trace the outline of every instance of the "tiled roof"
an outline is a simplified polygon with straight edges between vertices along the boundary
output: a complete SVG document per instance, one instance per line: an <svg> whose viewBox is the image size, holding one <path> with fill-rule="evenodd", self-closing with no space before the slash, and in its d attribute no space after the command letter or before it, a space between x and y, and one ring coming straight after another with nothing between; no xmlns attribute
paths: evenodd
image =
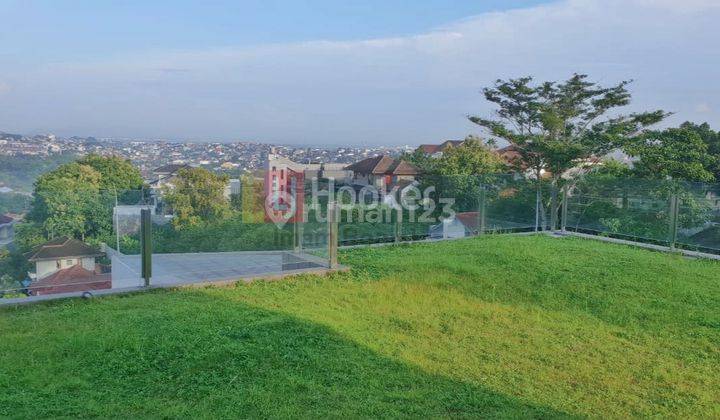
<svg viewBox="0 0 720 420"><path fill-rule="evenodd" d="M427 144L423 144L418 147L418 148L427 154L434 154L439 151L440 145Z"/></svg>
<svg viewBox="0 0 720 420"><path fill-rule="evenodd" d="M366 174L381 175L385 174L390 175L416 175L418 172L414 166L404 161L398 160L385 155L383 155L365 159L350 165L346 167L347 170L351 170L357 173Z"/></svg>
<svg viewBox="0 0 720 420"><path fill-rule="evenodd" d="M103 253L79 240L66 237L60 237L38 246L26 255L31 262L42 260L52 260L71 257L95 257L104 255Z"/></svg>
<svg viewBox="0 0 720 420"><path fill-rule="evenodd" d="M29 288L33 292L58 293L74 291L107 289L111 287L111 274L101 274L90 271L78 264L71 267L60 270L42 279L32 283Z"/></svg>
<svg viewBox="0 0 720 420"><path fill-rule="evenodd" d="M519 165L522 167L526 166L522 160L522 154L518 151L517 147L513 145L510 145L496 150L496 153L505 160L507 164L514 165Z"/></svg>
<svg viewBox="0 0 720 420"><path fill-rule="evenodd" d="M460 212L455 215L456 219L462 223L465 227L467 229L472 232L476 232L478 229L479 222L478 218L479 216L478 212Z"/></svg>
<svg viewBox="0 0 720 420"><path fill-rule="evenodd" d="M391 171L393 175L418 175L418 170L413 165L405 161L399 160L401 161L396 161L395 167Z"/></svg>
<svg viewBox="0 0 720 420"><path fill-rule="evenodd" d="M449 147L457 147L463 144L465 140L447 140L440 144L434 145L436 144L424 144L419 146L420 150L427 154L434 154L439 152L443 152Z"/></svg>
<svg viewBox="0 0 720 420"><path fill-rule="evenodd" d="M379 166L388 166L384 164L380 165L381 161L389 159L392 160L389 157L382 155L380 156L370 157L354 163L346 167L347 170L351 170L357 173L368 174L379 174L384 172L376 172L376 168Z"/></svg>

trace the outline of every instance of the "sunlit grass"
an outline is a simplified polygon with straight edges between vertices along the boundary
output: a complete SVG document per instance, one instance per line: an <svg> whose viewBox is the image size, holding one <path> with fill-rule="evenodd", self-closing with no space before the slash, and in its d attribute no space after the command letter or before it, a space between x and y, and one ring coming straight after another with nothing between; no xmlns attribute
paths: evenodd
<svg viewBox="0 0 720 420"><path fill-rule="evenodd" d="M326 277L304 276L282 281L220 288L178 290L0 310L0 415L21 416L208 416L492 416L720 416L720 264L579 239L538 236L490 236L477 239L420 245L358 249L342 252L342 260L354 270Z"/></svg>

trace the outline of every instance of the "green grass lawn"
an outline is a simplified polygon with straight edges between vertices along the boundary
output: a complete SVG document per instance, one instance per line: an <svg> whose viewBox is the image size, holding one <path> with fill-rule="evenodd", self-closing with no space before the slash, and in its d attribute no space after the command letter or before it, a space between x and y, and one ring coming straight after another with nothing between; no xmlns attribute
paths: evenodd
<svg viewBox="0 0 720 420"><path fill-rule="evenodd" d="M545 416L632 416L719 417L720 405L720 264L582 239L535 236L488 236L464 241L346 250L341 261L354 267L351 272L322 277L310 276L224 288L182 289L0 309L0 416L36 417L57 416L165 417L188 416L296 417Z"/></svg>

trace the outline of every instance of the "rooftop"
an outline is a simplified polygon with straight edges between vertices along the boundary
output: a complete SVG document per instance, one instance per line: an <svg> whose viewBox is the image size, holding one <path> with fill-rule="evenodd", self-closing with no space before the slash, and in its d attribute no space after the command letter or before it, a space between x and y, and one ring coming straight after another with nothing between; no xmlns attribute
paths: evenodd
<svg viewBox="0 0 720 420"><path fill-rule="evenodd" d="M382 175L417 175L418 171L413 165L403 160L395 159L386 155L378 156L367 158L352 164L346 167L347 170L351 170L357 173L363 174Z"/></svg>
<svg viewBox="0 0 720 420"><path fill-rule="evenodd" d="M46 260L53 260L65 258L96 257L104 255L103 253L79 240L64 236L52 240L36 247L26 255L30 262Z"/></svg>
<svg viewBox="0 0 720 420"><path fill-rule="evenodd" d="M439 144L422 144L417 148L425 153L431 155L436 153L443 152L449 148L447 147L457 147L461 145L465 140L447 140Z"/></svg>
<svg viewBox="0 0 720 420"><path fill-rule="evenodd" d="M108 289L111 287L111 275L108 273L97 273L84 268L79 264L58 271L31 284L30 289L35 293L51 292L54 293L63 292Z"/></svg>

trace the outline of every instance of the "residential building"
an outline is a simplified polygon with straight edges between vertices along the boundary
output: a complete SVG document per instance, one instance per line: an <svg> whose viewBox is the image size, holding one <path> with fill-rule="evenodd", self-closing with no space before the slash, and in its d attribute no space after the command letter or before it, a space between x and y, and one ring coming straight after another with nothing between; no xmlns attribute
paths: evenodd
<svg viewBox="0 0 720 420"><path fill-rule="evenodd" d="M148 182L153 189L158 189L165 186L172 187L179 171L183 169L188 169L192 166L185 164L168 164L157 168L152 171L152 175Z"/></svg>
<svg viewBox="0 0 720 420"><path fill-rule="evenodd" d="M442 157L442 156L449 148L461 146L466 140L448 140L438 144L424 144L419 146L417 150L419 150L431 157L436 158ZM522 156L514 145L511 145L494 150L508 165L518 165L522 166Z"/></svg>
<svg viewBox="0 0 720 420"><path fill-rule="evenodd" d="M444 219L438 224L430 227L429 234L431 238L436 239L460 238L468 236L472 236L477 234L479 230L479 212L461 212L455 214L454 218Z"/></svg>
<svg viewBox="0 0 720 420"><path fill-rule="evenodd" d="M30 274L30 278L34 280L40 280L61 270L78 265L89 271L95 270L95 259L105 254L79 240L64 236L52 240L36 247L26 255L29 261L35 263L35 272Z"/></svg>
<svg viewBox="0 0 720 420"><path fill-rule="evenodd" d="M446 150L451 147L457 147L463 144L465 140L447 140L439 144L423 144L419 146L417 150L419 150L428 155L436 158L441 157Z"/></svg>
<svg viewBox="0 0 720 420"><path fill-rule="evenodd" d="M112 281L110 272L102 272L100 267L91 271L78 264L73 266L56 272L40 280L31 283L28 289L31 295L38 296L52 294L76 292L82 292L94 290L102 290L112 288Z"/></svg>
<svg viewBox="0 0 720 420"><path fill-rule="evenodd" d="M370 185L385 191L397 186L402 188L414 182L419 170L411 164L403 160L393 158L386 155L381 155L361 160L346 167L345 169L352 172L352 184L360 186Z"/></svg>
<svg viewBox="0 0 720 420"><path fill-rule="evenodd" d="M333 179L336 184L343 184L349 182L353 173L345 168L345 164L339 163L298 163L276 154L273 148L268 155L265 170L265 197L269 197L267 201L273 205L266 206L266 215L269 219L276 220L286 219L291 222L303 215L305 180L318 179ZM286 214L290 211L294 211L293 215Z"/></svg>
<svg viewBox="0 0 720 420"><path fill-rule="evenodd" d="M188 169L192 166L185 164L167 164L152 170L151 178L146 181L150 187L150 196L156 212L163 212L165 208L163 204L162 195L165 189L172 189L177 179L178 172L183 169Z"/></svg>
<svg viewBox="0 0 720 420"><path fill-rule="evenodd" d="M228 183L225 188L223 194L225 198L229 200L233 196L241 194L242 189L242 185L240 179L229 179Z"/></svg>
<svg viewBox="0 0 720 420"><path fill-rule="evenodd" d="M266 164L266 172L274 172L281 176L284 172L291 171L297 173L302 173L305 179L311 179L315 178L322 179L333 179L336 184L343 184L349 182L353 174L345 168L347 164L341 163L298 163L274 153L274 148L268 156Z"/></svg>

